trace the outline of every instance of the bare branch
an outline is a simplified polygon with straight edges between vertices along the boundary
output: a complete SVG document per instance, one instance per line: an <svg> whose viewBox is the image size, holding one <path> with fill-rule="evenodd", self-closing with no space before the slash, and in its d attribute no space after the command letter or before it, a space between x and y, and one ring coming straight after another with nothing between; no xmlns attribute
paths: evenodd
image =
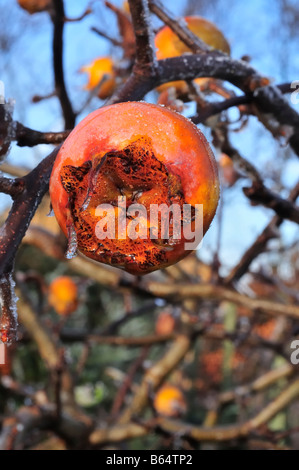
<svg viewBox="0 0 299 470"><path fill-rule="evenodd" d="M144 377L141 384L136 392L130 405L123 413L119 421L119 424L128 423L134 414L139 412L147 405L150 392L155 390L162 383L165 378L181 361L187 353L192 343L192 339L185 335L179 335L174 341L167 353L145 373Z"/></svg>
<svg viewBox="0 0 299 470"><path fill-rule="evenodd" d="M265 249L269 240L277 237L277 231L279 227L283 222L282 218L276 215L265 228L257 238L253 244L246 250L238 264L234 267L224 280L225 285L231 284L239 280L247 271L249 267L255 258L261 254ZM299 194L299 183L297 183L290 193L289 198L290 202L295 202Z"/></svg>
<svg viewBox="0 0 299 470"><path fill-rule="evenodd" d="M185 22L181 19L177 19L157 0L149 0L149 4L150 10L160 18L165 24L169 26L186 45L190 48L192 52L196 53L207 52L211 50L211 48L188 28Z"/></svg>
<svg viewBox="0 0 299 470"><path fill-rule="evenodd" d="M248 93L241 96L235 96L222 101L213 103L208 103L205 107L201 108L197 115L192 118L192 121L196 124L203 123L210 117L217 114L221 113L221 112L233 107L251 103L254 101L254 97L253 93ZM278 84L277 87L284 94L291 93L292 91L291 87L291 83Z"/></svg>
<svg viewBox="0 0 299 470"><path fill-rule="evenodd" d="M56 93L59 99L65 121L65 129L72 129L74 126L76 117L66 90L63 67L63 39L64 19L65 17L63 0L53 0L53 7L52 19L54 27L53 44L53 61L55 80L55 87Z"/></svg>
<svg viewBox="0 0 299 470"><path fill-rule="evenodd" d="M17 197L24 189L24 183L22 180L14 179L3 177L0 176L0 192L10 195L13 199ZM1 172L1 168L0 166L0 170Z"/></svg>
<svg viewBox="0 0 299 470"><path fill-rule="evenodd" d="M95 33L111 42L114 46L122 47L122 42L110 36L104 31L103 31L96 27L92 27L91 30L91 31L95 32Z"/></svg>
<svg viewBox="0 0 299 470"><path fill-rule="evenodd" d="M262 185L253 184L252 186L247 188L243 188L244 193L250 200L254 204L261 204L275 211L278 216L284 219L290 220L296 223L299 223L299 208L297 207L289 201L280 197L279 195L274 193Z"/></svg>
<svg viewBox="0 0 299 470"><path fill-rule="evenodd" d="M129 3L133 26L135 34L136 44L136 52L135 65L134 65L136 73L145 73L146 70L148 74L153 74L157 63L153 45L153 35L150 23L150 17L147 0L129 0Z"/></svg>
<svg viewBox="0 0 299 470"><path fill-rule="evenodd" d="M41 144L52 144L56 145L62 143L66 138L69 134L71 132L67 130L63 132L42 132L31 129L25 126L18 122L14 122L15 132L14 139L20 147L26 146L31 147Z"/></svg>
<svg viewBox="0 0 299 470"><path fill-rule="evenodd" d="M278 123L280 127L286 126L289 127L290 136L289 143L298 156L299 154L299 135L298 131L299 125L299 115L290 105L277 87L273 86L269 86L262 89L256 89L254 93L255 103L256 105L263 114L269 114L271 119ZM281 132L285 132L283 128ZM273 133L272 129L269 130ZM279 136L279 129L278 134Z"/></svg>
<svg viewBox="0 0 299 470"><path fill-rule="evenodd" d="M220 394L218 403L222 405L239 398L243 396L248 396L252 393L256 393L261 391L269 387L275 383L279 380L283 378L288 377L295 373L295 369L292 365L287 363L280 367L272 370L259 377L249 384L241 386L234 390L227 391Z"/></svg>
<svg viewBox="0 0 299 470"><path fill-rule="evenodd" d="M234 303L238 305L243 305L252 310L259 310L265 314L289 316L291 318L299 318L299 306L293 305L287 305L274 301L258 298L252 298L234 291L225 287L209 284L171 284L152 281L141 281L139 286L141 290L155 296L167 299L178 300L193 298L206 299L204 300L215 301L226 300Z"/></svg>
<svg viewBox="0 0 299 470"><path fill-rule="evenodd" d="M48 184L53 164L59 149L58 146L53 152L36 167L33 171L23 178L22 183L25 187L21 194L15 200L5 224L0 228L0 275L8 273L12 270L15 254L25 234L31 220L41 200L48 188ZM14 216L18 213L18 217Z"/></svg>
<svg viewBox="0 0 299 470"><path fill-rule="evenodd" d="M152 422L152 426L148 423L139 424L131 422L121 424L105 429L97 429L91 433L89 440L92 445L97 445L109 442L119 442L136 437L141 437L151 433L154 427L158 427L164 431L172 435L179 433L179 434L193 439L197 441L222 442L244 438L251 435L252 432L260 428L262 425L267 423L288 405L298 397L299 393L299 380L296 380L285 389L271 402L257 414L254 418L250 419L244 423L227 426L222 426L207 428L168 419L161 417Z"/></svg>
<svg viewBox="0 0 299 470"><path fill-rule="evenodd" d="M5 162L0 165L0 172L5 173L6 173L17 178L21 178L25 176L28 172L30 170L27 170L18 166L9 164Z"/></svg>

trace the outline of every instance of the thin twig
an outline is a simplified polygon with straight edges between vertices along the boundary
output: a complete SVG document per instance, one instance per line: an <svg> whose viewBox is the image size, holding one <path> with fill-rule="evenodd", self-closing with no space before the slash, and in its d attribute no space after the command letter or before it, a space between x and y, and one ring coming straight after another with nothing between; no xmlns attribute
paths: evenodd
<svg viewBox="0 0 299 470"><path fill-rule="evenodd" d="M55 87L56 93L59 99L65 122L65 129L72 129L74 126L76 117L66 90L63 67L63 40L64 20L65 16L63 0L53 0L53 7L52 19L54 28L53 41L53 62L55 81Z"/></svg>
<svg viewBox="0 0 299 470"><path fill-rule="evenodd" d="M161 4L158 0L149 0L149 6L150 10L160 18L165 24L169 26L186 45L190 48L192 52L196 53L207 52L212 49L203 41L190 30L186 24L183 19L177 19L167 10L165 6Z"/></svg>
<svg viewBox="0 0 299 470"><path fill-rule="evenodd" d="M226 300L234 303L238 305L243 305L253 310L258 310L266 314L277 315L284 315L289 317L299 319L299 306L293 305L286 305L282 303L270 300L259 298L253 298L243 294L236 292L231 289L225 287L208 284L177 284L164 283L153 281L142 281L139 286L141 290L149 293L157 297L166 298L164 299L180 300L192 298L196 299L196 298L214 301Z"/></svg>
<svg viewBox="0 0 299 470"><path fill-rule="evenodd" d="M186 335L179 335L174 341L170 348L162 358L146 371L141 384L138 388L133 398L131 403L123 413L119 420L119 424L128 423L134 414L139 414L148 402L149 397L149 393L159 387L167 375L180 363L187 353L192 343L192 339Z"/></svg>
<svg viewBox="0 0 299 470"><path fill-rule="evenodd" d="M25 234L31 220L39 204L48 188L48 184L53 164L59 149L58 147L31 172L26 176L22 180L25 186L24 190L14 202L11 210L5 223L0 230L0 275L10 272L13 266L14 258L17 250ZM14 214L18 214L17 218Z"/></svg>
<svg viewBox="0 0 299 470"><path fill-rule="evenodd" d="M92 27L91 30L92 31L104 38L111 42L114 46L121 47L122 47L122 42L110 36L104 31L103 31L96 27Z"/></svg>
<svg viewBox="0 0 299 470"><path fill-rule="evenodd" d="M17 143L18 146L22 147L26 146L31 147L41 144L52 144L56 145L62 143L67 137L71 131L67 130L62 132L42 132L31 129L25 126L18 122L15 122L15 132L14 139Z"/></svg>
<svg viewBox="0 0 299 470"><path fill-rule="evenodd" d="M282 218L275 215L264 229L258 236L254 242L246 251L243 255L241 259L238 263L224 279L224 284L228 285L234 283L240 279L247 271L253 260L257 258L265 249L267 245L268 241L278 236L278 229L283 222ZM294 203L299 195L299 181L291 191L288 200Z"/></svg>
<svg viewBox="0 0 299 470"><path fill-rule="evenodd" d="M299 223L299 208L295 206L292 202L281 197L270 190L264 186L254 184L250 187L243 188L244 193L254 205L259 204L274 210L279 217L295 222L295 223Z"/></svg>
<svg viewBox="0 0 299 470"><path fill-rule="evenodd" d="M279 368L270 371L266 373L249 384L240 386L233 390L227 391L220 394L218 403L222 405L239 398L243 396L248 396L252 393L256 393L261 391L269 387L275 383L279 380L283 378L288 377L294 373L295 373L295 368L290 364L285 364Z"/></svg>
<svg viewBox="0 0 299 470"><path fill-rule="evenodd" d="M168 419L161 417L152 422L152 426L148 423L137 424L130 421L126 423L122 423L112 427L103 429L97 429L91 433L89 440L92 445L98 445L110 442L119 442L136 437L142 437L147 435L153 431L153 427L158 427L171 435L179 434L193 439L200 442L206 441L211 442L223 442L237 439L241 439L249 436L263 425L267 423L294 400L299 396L299 380L296 380L285 389L271 402L257 414L254 418L250 419L244 423L227 426L219 426L210 428L195 426L189 423L185 423Z"/></svg>
<svg viewBox="0 0 299 470"><path fill-rule="evenodd" d="M136 361L131 365L125 378L115 398L113 405L111 409L111 420L113 421L117 416L121 408L124 401L125 396L131 385L133 381L134 377L136 373L143 363L147 356L149 351L149 346L144 347Z"/></svg>
<svg viewBox="0 0 299 470"><path fill-rule="evenodd" d="M10 195L13 199L17 197L24 189L24 182L20 179L13 179L0 176L0 192ZM1 168L0 166L0 170L1 172Z"/></svg>
<svg viewBox="0 0 299 470"><path fill-rule="evenodd" d="M254 93L248 93L241 96L235 96L224 100L219 102L212 103L208 103L205 107L201 108L197 115L196 115L190 119L196 124L203 123L210 117L214 115L219 114L224 111L233 107L252 103L254 100ZM294 90L291 89L291 83L284 83L277 85L277 88L284 94L290 93Z"/></svg>

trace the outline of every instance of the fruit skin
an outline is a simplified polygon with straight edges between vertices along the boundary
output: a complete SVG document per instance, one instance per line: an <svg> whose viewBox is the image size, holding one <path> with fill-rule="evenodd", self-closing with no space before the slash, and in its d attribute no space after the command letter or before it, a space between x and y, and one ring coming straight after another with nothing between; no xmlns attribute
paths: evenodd
<svg viewBox="0 0 299 470"><path fill-rule="evenodd" d="M126 194L128 204L132 200L132 194L137 192L134 202L141 204L148 208L149 204L166 202L170 204L164 193L170 192L169 185L176 181L177 186L174 198L183 199L184 203L192 205L203 204L203 235L207 230L216 212L219 196L219 183L216 163L211 150L203 134L188 120L179 114L159 106L142 102L127 102L100 108L85 118L71 133L62 146L56 159L50 181L50 193L53 209L59 224L67 237L69 233L68 227L73 220L77 238L79 251L92 259L124 269L133 274L144 274L175 263L191 252L185 250L185 239L177 240L173 246L166 246L158 240L154 243L151 239L99 240L95 235L95 227L100 218L94 214L98 204L117 202L119 196ZM96 178L96 184L91 193L91 200L86 210L81 210L85 200L90 179L90 172L95 170L108 152L110 152ZM125 152L132 148L128 156L125 166L122 166ZM69 203L69 197L75 198L75 202Z"/></svg>
<svg viewBox="0 0 299 470"><path fill-rule="evenodd" d="M53 0L18 0L18 5L29 13L32 14L44 11L50 8L52 1Z"/></svg>
<svg viewBox="0 0 299 470"><path fill-rule="evenodd" d="M67 316L73 313L77 309L78 305L78 289L76 284L70 277L66 276L59 276L50 283L49 288L48 301L50 305L54 308L57 313L62 316Z"/></svg>
<svg viewBox="0 0 299 470"><path fill-rule="evenodd" d="M223 34L213 23L199 16L188 16L184 18L187 25L191 31L213 49L219 50L228 54L230 54L230 46ZM156 54L158 60L180 56L191 51L186 44L184 44L172 30L169 26L165 26L155 35L155 45L157 49ZM162 91L170 87L175 87L178 92L183 93L187 93L187 84L183 81L168 82L157 89ZM203 86L206 80L205 78L198 78L193 81L199 86Z"/></svg>
<svg viewBox="0 0 299 470"><path fill-rule="evenodd" d="M100 83L102 79L106 76L104 82L100 87L98 91L98 97L101 99L105 99L111 96L115 90L116 84L116 77L114 69L114 63L110 57L101 57L96 59L88 65L84 66L80 69L80 72L84 72L88 74L88 82L84 89L89 90L93 90Z"/></svg>

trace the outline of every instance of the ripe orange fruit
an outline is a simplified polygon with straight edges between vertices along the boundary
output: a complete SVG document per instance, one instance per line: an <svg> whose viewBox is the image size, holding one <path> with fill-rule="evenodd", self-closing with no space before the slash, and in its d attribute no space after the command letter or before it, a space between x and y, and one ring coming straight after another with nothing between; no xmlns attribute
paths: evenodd
<svg viewBox="0 0 299 470"><path fill-rule="evenodd" d="M51 4L51 0L18 0L18 5L29 13L32 14L44 11L49 8Z"/></svg>
<svg viewBox="0 0 299 470"><path fill-rule="evenodd" d="M175 263L190 253L190 247L186 248L186 242L193 237L200 243L196 204L203 204L202 235L207 231L216 211L219 195L219 184L216 163L211 150L203 134L188 120L179 114L159 106L142 102L127 102L104 107L90 114L73 130L61 148L55 162L50 181L50 193L53 209L61 228L69 239L68 258L75 254L77 245L80 252L92 259L124 269L133 274L144 274ZM155 221L152 217L152 209L158 209L162 203L165 208L175 207L181 236L176 235L172 213L170 217L168 234L162 229L169 213ZM184 206L191 209L191 216L185 217ZM185 233L192 230L192 237Z"/></svg>
<svg viewBox="0 0 299 470"><path fill-rule="evenodd" d="M173 316L170 312L164 311L162 311L159 315L156 322L155 329L156 333L159 335L167 335L172 333L175 327L175 320Z"/></svg>
<svg viewBox="0 0 299 470"><path fill-rule="evenodd" d="M126 1L123 1L122 5L122 9L129 17L130 13L130 9L129 4L127 0L125 0Z"/></svg>
<svg viewBox="0 0 299 470"><path fill-rule="evenodd" d="M253 333L258 335L259 336L263 339L267 340L271 340L272 339L274 334L277 327L277 319L271 319L262 323L254 325L253 329Z"/></svg>
<svg viewBox="0 0 299 470"><path fill-rule="evenodd" d="M187 16L184 19L189 29L198 37L213 49L219 50L228 54L230 53L230 47L228 42L221 31L211 22L199 16ZM164 26L155 36L155 43L157 50L156 54L158 60L180 56L191 51L168 26ZM164 84L157 89L160 91L164 90L170 87L175 87L179 93L187 93L187 84L183 81L176 81ZM199 78L194 80L198 86L202 86L206 83L206 78Z"/></svg>
<svg viewBox="0 0 299 470"><path fill-rule="evenodd" d="M88 74L88 82L84 89L88 90L92 90L98 86L102 80L104 80L98 91L98 97L101 99L105 99L112 95L115 89L116 85L116 75L114 69L114 65L113 60L109 57L101 57L96 59L88 65L84 66L80 69L80 72L84 72Z"/></svg>
<svg viewBox="0 0 299 470"><path fill-rule="evenodd" d="M220 168L223 179L226 185L229 187L233 186L240 177L240 175L236 169L235 169L233 161L229 156L224 153L222 153L219 163Z"/></svg>
<svg viewBox="0 0 299 470"><path fill-rule="evenodd" d="M68 316L76 310L78 306L78 289L76 284L70 277L66 276L60 276L55 279L50 283L49 287L48 300L49 304L53 307L58 314L62 316Z"/></svg>
<svg viewBox="0 0 299 470"><path fill-rule="evenodd" d="M165 385L158 390L155 396L154 401L154 407L157 413L164 416L169 417L177 418L185 414L187 407L184 395L183 394L180 389L175 386L171 385Z"/></svg>

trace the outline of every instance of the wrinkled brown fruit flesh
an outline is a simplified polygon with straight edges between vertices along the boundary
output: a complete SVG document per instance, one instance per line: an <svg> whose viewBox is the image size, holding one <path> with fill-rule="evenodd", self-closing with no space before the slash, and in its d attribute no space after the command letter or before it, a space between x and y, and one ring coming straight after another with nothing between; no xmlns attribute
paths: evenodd
<svg viewBox="0 0 299 470"><path fill-rule="evenodd" d="M192 224L192 220L183 220L183 204L186 204L179 177L169 172L164 164L155 157L150 138L142 137L121 150L112 151L101 157L94 156L79 167L67 165L62 168L60 175L63 188L68 194L68 213L69 249L72 255L76 250L76 245L81 252L92 259L124 269L133 274L144 274L168 265L175 251L179 251L179 260L183 257L182 239L174 239L172 219L169 220L169 236L167 240L160 238L163 219L159 218L158 227L154 227L158 234L158 239L150 239L150 208L151 204L165 204L169 207L173 204L179 204L181 211L181 226L187 223ZM100 218L96 214L96 208L101 204L109 204L114 207L118 207L118 197L126 196L126 206L127 210L132 204L142 204L147 210L147 239L138 238L134 240L128 237L121 239L117 238L118 230L118 217L116 208L114 217L116 239L107 238L99 240L96 235L96 225ZM127 216L127 227L131 220L132 216ZM195 213L193 209L192 219Z"/></svg>

